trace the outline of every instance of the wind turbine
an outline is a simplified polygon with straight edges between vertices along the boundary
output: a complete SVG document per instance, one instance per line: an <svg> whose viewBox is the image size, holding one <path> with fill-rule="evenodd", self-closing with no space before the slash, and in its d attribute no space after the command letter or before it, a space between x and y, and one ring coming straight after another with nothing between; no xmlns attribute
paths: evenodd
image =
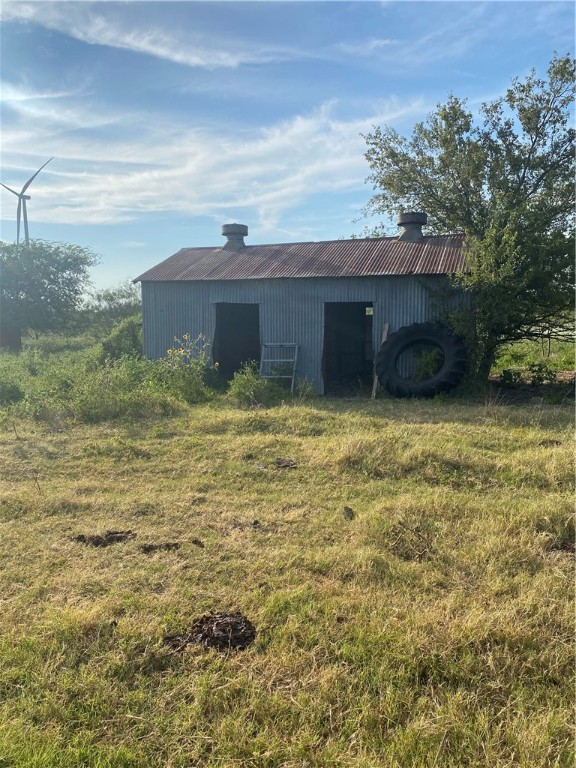
<svg viewBox="0 0 576 768"><path fill-rule="evenodd" d="M28 181L24 185L19 193L1 182L0 185L17 196L18 197L17 218L17 245L19 244L21 216L23 217L24 224L25 242L27 247L29 244L29 234L27 213L26 202L31 199L30 195L26 195L25 192L39 173L53 158L52 157L38 169Z"/></svg>

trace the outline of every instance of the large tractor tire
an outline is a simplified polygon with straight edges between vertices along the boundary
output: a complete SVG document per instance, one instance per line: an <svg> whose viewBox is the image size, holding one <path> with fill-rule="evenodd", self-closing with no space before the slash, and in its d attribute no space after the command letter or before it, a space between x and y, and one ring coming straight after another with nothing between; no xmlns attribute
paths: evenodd
<svg viewBox="0 0 576 768"><path fill-rule="evenodd" d="M466 370L467 359L464 344L444 326L436 323L416 323L401 328L390 336L382 345L376 359L375 370L381 385L391 394L399 398L414 397L429 398L457 387ZM438 370L428 377L420 379L413 379L400 373L398 369L399 357L411 347L424 345L439 349L443 358Z"/></svg>

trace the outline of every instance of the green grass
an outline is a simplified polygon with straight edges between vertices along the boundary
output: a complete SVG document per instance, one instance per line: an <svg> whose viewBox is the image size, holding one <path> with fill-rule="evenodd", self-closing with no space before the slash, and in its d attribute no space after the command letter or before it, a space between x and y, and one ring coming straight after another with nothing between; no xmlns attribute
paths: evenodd
<svg viewBox="0 0 576 768"><path fill-rule="evenodd" d="M536 340L525 340L511 344L502 348L493 368L494 373L499 374L505 369L517 369L521 370L532 364L544 363L553 371L575 371L575 349L574 342L562 342L554 339L549 345L547 340L540 341Z"/></svg>
<svg viewBox="0 0 576 768"><path fill-rule="evenodd" d="M93 347L99 343L97 338L87 333L75 336L52 333L45 333L35 338L31 333L22 339L24 352L33 352L44 354L59 354L67 352L80 352Z"/></svg>
<svg viewBox="0 0 576 768"><path fill-rule="evenodd" d="M572 412L570 406L477 404L459 401L323 400L268 409L240 410L221 400L179 409L179 415L90 425L31 421L6 408L0 439L1 492L0 499L0 766L15 768L141 767L378 768L489 766L573 766L573 544ZM257 625L257 641L244 651L222 653L193 645L176 654L162 644L163 635L182 633L204 612L240 610ZM99 550L76 542L74 536L130 528L137 538ZM143 554L142 543L180 542L180 550ZM292 458L297 468L277 468L276 458ZM345 505L355 511L352 520L342 515Z"/></svg>

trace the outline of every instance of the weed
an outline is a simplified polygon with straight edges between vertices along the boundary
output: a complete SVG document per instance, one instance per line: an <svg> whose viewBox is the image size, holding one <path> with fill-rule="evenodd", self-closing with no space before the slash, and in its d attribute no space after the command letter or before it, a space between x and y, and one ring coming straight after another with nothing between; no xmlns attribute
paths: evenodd
<svg viewBox="0 0 576 768"><path fill-rule="evenodd" d="M251 362L245 364L240 371L236 372L229 386L228 395L229 400L243 408L254 408L274 406L281 404L289 395L289 391L274 382L259 378L257 363Z"/></svg>
<svg viewBox="0 0 576 768"><path fill-rule="evenodd" d="M167 357L158 361L155 368L155 375L157 379L166 390L190 404L204 402L213 398L217 390L222 388L222 380L218 372L217 364L212 364L210 356L210 346L202 335L193 340L188 334L184 334L182 339L174 338L175 346L167 349Z"/></svg>
<svg viewBox="0 0 576 768"><path fill-rule="evenodd" d="M303 403L312 400L316 396L316 392L313 383L306 379L299 379L296 381L295 394L295 398L298 402Z"/></svg>

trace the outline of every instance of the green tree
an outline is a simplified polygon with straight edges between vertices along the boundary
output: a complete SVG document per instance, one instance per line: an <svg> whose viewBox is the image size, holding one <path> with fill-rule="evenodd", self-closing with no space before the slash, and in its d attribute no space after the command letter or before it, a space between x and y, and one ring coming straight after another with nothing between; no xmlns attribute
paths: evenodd
<svg viewBox="0 0 576 768"><path fill-rule="evenodd" d="M16 351L20 350L22 335L29 330L39 333L47 331L62 331L82 301L83 295L89 283L89 268L98 262L98 256L89 248L66 243L55 243L32 239L28 246L5 243L0 243L0 345Z"/></svg>
<svg viewBox="0 0 576 768"><path fill-rule="evenodd" d="M482 105L476 118L466 106L466 101L452 95L406 138L389 127L376 127L366 136L369 179L376 191L366 207L365 214L392 214L400 210L421 210L427 212L433 233L464 232L467 269L455 279L471 295L473 311L461 311L451 318L455 328L467 338L475 373L486 378L499 346L508 342L542 335L543 329L553 336L564 337L572 327L574 268L574 152L575 132L570 122L574 99L574 59L555 56L549 66L546 79L538 78L533 70L524 80L515 79L503 97ZM383 234L380 226L372 234Z"/></svg>
<svg viewBox="0 0 576 768"><path fill-rule="evenodd" d="M92 292L85 300L72 321L71 328L81 333L88 332L97 337L107 336L118 323L137 314L141 311L141 297L139 287L127 280L117 286Z"/></svg>

